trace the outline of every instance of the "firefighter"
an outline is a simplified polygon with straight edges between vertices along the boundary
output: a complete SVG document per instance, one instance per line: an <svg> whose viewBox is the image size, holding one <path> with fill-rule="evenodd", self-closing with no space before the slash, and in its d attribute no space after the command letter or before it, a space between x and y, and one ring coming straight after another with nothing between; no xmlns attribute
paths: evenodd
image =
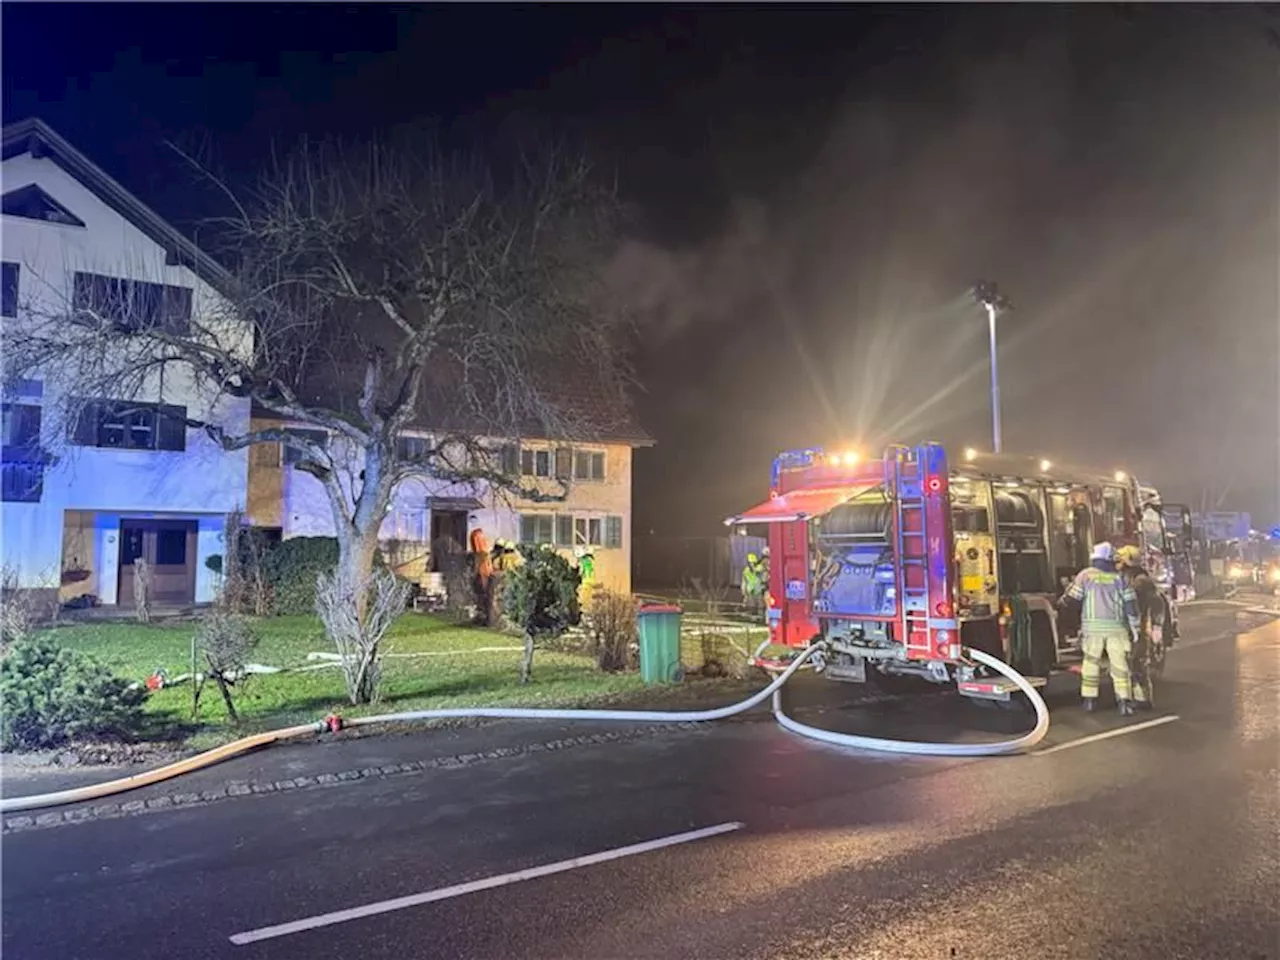
<svg viewBox="0 0 1280 960"><path fill-rule="evenodd" d="M741 573L740 587L744 603L752 613L758 612L759 607L767 581L767 574L763 564L757 555L753 552L746 555L746 562Z"/></svg>
<svg viewBox="0 0 1280 960"><path fill-rule="evenodd" d="M1095 707L1099 690L1102 655L1106 653L1119 711L1124 716L1132 715L1133 711L1129 657L1132 647L1131 637L1140 633L1135 592L1116 568L1114 547L1104 541L1093 547L1091 565L1080 572L1065 593L1064 600L1082 604L1081 631L1083 654L1081 674L1081 696L1084 709L1091 712Z"/></svg>
<svg viewBox="0 0 1280 960"><path fill-rule="evenodd" d="M470 534L470 551L469 558L471 567L473 599L475 607L475 625L490 626L492 611L492 575L493 569L487 540L482 529L476 528Z"/></svg>
<svg viewBox="0 0 1280 960"><path fill-rule="evenodd" d="M1165 618L1165 604L1156 583L1142 565L1140 551L1136 546L1124 546L1116 552L1117 565L1135 594L1139 625L1135 635L1131 659L1135 706L1146 711L1152 707L1151 666L1155 645L1162 643Z"/></svg>

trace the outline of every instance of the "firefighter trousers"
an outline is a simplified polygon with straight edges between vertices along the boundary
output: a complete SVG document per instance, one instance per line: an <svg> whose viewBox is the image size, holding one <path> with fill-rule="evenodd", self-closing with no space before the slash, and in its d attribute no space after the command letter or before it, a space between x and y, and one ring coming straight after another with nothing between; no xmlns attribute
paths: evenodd
<svg viewBox="0 0 1280 960"><path fill-rule="evenodd" d="M1082 639L1083 661L1081 671L1081 697L1086 698L1097 698L1099 691L1102 658L1105 652L1117 700L1131 700L1133 693L1129 661L1131 641L1127 633L1098 633L1084 635Z"/></svg>

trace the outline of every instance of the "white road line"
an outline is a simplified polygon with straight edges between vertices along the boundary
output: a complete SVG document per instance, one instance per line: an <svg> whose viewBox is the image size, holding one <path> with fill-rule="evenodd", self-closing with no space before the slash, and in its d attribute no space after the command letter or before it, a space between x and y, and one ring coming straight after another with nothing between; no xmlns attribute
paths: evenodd
<svg viewBox="0 0 1280 960"><path fill-rule="evenodd" d="M518 871L347 909L231 935L232 944L242 945L280 937L358 919L452 898L618 859L704 839L740 830L746 825L741 822L729 822L721 824Z"/></svg>
<svg viewBox="0 0 1280 960"><path fill-rule="evenodd" d="M1136 732L1169 723L1180 719L1177 714L1152 719L1147 721L1087 736L1064 743L1033 751L1031 756L1043 756L1095 742Z"/></svg>

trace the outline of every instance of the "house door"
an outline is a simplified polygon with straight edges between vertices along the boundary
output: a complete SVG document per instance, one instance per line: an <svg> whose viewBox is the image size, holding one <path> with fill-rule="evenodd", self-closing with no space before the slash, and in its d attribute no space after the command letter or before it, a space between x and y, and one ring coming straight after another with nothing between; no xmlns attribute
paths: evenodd
<svg viewBox="0 0 1280 960"><path fill-rule="evenodd" d="M461 564L467 548L468 524L468 513L464 511L441 510L431 509L430 532L431 572L447 572Z"/></svg>
<svg viewBox="0 0 1280 960"><path fill-rule="evenodd" d="M120 555L118 605L134 606L135 562L144 558L152 568L152 605L180 605L194 602L195 591L197 523L193 521L169 520L122 520L120 531Z"/></svg>

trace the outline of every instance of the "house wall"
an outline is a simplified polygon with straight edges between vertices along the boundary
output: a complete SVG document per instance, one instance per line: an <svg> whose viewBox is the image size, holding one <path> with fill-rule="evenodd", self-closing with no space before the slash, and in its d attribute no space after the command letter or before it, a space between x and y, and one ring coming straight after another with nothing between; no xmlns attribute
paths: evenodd
<svg viewBox="0 0 1280 960"><path fill-rule="evenodd" d="M519 541L521 513L568 514L587 517L621 516L622 520L622 548L597 547L594 551L597 583L618 591L631 591L631 447L619 444L586 446L606 453L605 480L575 482L565 500L552 503L521 503L486 489L414 477L398 485L380 533L383 541L426 541L430 532L429 502L431 498L457 499L474 497L482 506L469 514L469 530L483 529L490 543L499 538ZM249 511L255 525L281 527L284 537L335 535L327 494L317 479L290 466L262 466L256 457L251 457L249 471ZM395 553L403 563L398 571L412 579L426 571L426 552L409 543ZM344 486L360 471L352 457L343 473ZM552 492L559 488L551 481L530 481ZM255 418L254 426L262 428L279 424ZM560 551L573 560L572 548Z"/></svg>
<svg viewBox="0 0 1280 960"><path fill-rule="evenodd" d="M247 452L226 453L201 431L187 430L185 451L146 451L76 447L65 443L65 395L51 376L43 380L42 443L60 459L45 472L43 495L39 503L4 503L0 515L0 547L5 565L17 571L23 587L59 587L62 569L77 555L94 570L93 589L106 603L114 599L118 550L118 522L121 516L174 515L200 519L201 567L197 574L197 600L212 598L212 585L203 566L203 554L211 545L205 525L221 527L221 515L245 504L247 477ZM6 216L2 218L3 260L19 263L19 318L2 321L19 329L27 321L65 314L71 302L74 272L85 271L191 288L193 318L213 328L226 323L219 295L187 267L165 265L165 250L51 160L22 154L2 162L5 192L35 182L86 224L84 228ZM248 401L226 398L216 401L180 368L171 364L149 382L143 394L129 399L185 405L191 414L239 433L248 426ZM93 516L93 557L85 556L87 514ZM115 534L105 530L114 521Z"/></svg>

